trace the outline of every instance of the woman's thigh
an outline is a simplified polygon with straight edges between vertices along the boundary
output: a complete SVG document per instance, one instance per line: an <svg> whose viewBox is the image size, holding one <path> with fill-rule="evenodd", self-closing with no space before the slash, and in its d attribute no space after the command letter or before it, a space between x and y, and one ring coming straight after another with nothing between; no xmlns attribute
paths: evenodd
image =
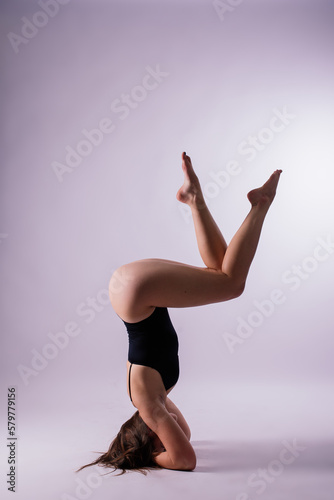
<svg viewBox="0 0 334 500"><path fill-rule="evenodd" d="M221 271L160 259L143 259L121 266L113 275L110 281L110 300L117 314L127 321L132 322L139 321L150 315L156 307L171 307L175 308L199 306L229 300L240 295L243 289L241 285L237 283Z"/></svg>

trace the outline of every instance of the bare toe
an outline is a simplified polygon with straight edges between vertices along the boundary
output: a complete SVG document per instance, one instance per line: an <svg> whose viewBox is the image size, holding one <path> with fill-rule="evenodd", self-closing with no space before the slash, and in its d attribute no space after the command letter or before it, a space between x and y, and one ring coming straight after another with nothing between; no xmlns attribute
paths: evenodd
<svg viewBox="0 0 334 500"><path fill-rule="evenodd" d="M199 181L197 176L194 171L191 161L190 157L184 152L182 154L182 169L184 173L184 183L178 191L176 195L178 201L188 204L196 203L200 198L203 203L203 198Z"/></svg>
<svg viewBox="0 0 334 500"><path fill-rule="evenodd" d="M276 170L270 177L266 183L261 187L253 190L249 192L247 196L253 207L257 205L262 206L269 206L272 202L275 196L277 186L282 170Z"/></svg>

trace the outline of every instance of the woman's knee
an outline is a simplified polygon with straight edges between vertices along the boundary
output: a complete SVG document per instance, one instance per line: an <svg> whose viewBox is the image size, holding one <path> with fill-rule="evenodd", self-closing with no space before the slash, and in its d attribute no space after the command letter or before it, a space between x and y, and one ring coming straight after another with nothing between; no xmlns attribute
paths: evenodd
<svg viewBox="0 0 334 500"><path fill-rule="evenodd" d="M239 298L237 297L241 296L244 291L245 287L245 282L243 281L244 282L237 281L234 285L234 291L233 289L234 294L234 298Z"/></svg>
<svg viewBox="0 0 334 500"><path fill-rule="evenodd" d="M244 291L245 287L245 281L242 281L234 278L230 278L230 283L229 287L231 298L232 299L240 297Z"/></svg>

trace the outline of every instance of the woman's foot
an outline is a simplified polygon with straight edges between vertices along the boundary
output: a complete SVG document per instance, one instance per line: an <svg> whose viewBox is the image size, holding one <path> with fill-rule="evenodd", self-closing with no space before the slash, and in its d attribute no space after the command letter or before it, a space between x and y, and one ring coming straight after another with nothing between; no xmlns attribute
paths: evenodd
<svg viewBox="0 0 334 500"><path fill-rule="evenodd" d="M178 191L176 195L177 200L190 206L195 206L199 207L205 205L205 203L200 184L198 178L193 169L190 157L184 152L182 154L182 169L184 173L184 182L182 186Z"/></svg>
<svg viewBox="0 0 334 500"><path fill-rule="evenodd" d="M275 197L277 185L279 180L280 175L282 172L282 170L276 170L262 187L253 190L249 192L247 196L252 206L269 207Z"/></svg>

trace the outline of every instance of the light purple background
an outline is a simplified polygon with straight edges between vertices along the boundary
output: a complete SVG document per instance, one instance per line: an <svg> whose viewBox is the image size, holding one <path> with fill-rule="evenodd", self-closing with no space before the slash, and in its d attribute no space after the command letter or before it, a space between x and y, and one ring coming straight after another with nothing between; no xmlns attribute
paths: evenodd
<svg viewBox="0 0 334 500"><path fill-rule="evenodd" d="M233 302L186 309L169 309L180 340L181 378L171 397L184 413L192 429L194 445L229 440L236 442L291 439L322 440L333 439L333 292L334 250L317 253L320 238L333 241L333 124L333 2L323 1L244 0L221 19L210 1L70 1L15 53L7 34L21 32L24 15L30 20L41 8L36 1L12 1L1 4L2 118L0 224L2 374L2 491L6 494L6 386L17 385L18 471L18 499L62 498L65 493L75 496L75 477L72 470L95 457L90 451L105 450L123 422L135 411L126 394L127 338L125 328L105 299L111 273L123 263L149 257L165 258L202 266L190 218L174 196L183 181L180 158L184 149L190 155L206 193L209 206L226 239L230 240L249 210L246 192L263 183L275 168L283 169L278 195L268 215L244 294ZM215 453L212 449L200 456L198 476L162 471L150 479L133 475L101 485L89 498L110 498L117 483L120 496L137 493L137 498L147 498L146 481L150 481L152 498L159 493L163 482L176 477L174 497L237 498L249 473L260 465L255 461L248 472L238 470L238 457L233 482L226 474L228 456L207 484L200 466ZM80 164L59 181L51 164L65 161L67 145L75 148L83 138L82 129L94 130L102 119L109 118L115 126ZM34 349L41 353L50 340L48 334L62 332L69 321L77 323L80 333L25 384L17 369L20 364L30 368ZM239 317L246 321L256 309L254 301L266 301L277 288L285 299L231 354L223 334L236 334ZM277 108L295 116L250 162L238 149L241 143L267 127ZM150 68L158 68L167 75L125 118L111 109L112 102L136 91ZM235 159L240 169L223 187L212 181ZM266 493L277 499L289 477L285 474ZM304 275L293 290L294 266L302 266ZM98 312L88 305L89 297L98 298ZM325 492L316 499L327 499L326 480L320 480ZM203 481L203 490L198 490L197 479ZM264 460L275 458L278 448ZM305 488L311 492L315 482Z"/></svg>

